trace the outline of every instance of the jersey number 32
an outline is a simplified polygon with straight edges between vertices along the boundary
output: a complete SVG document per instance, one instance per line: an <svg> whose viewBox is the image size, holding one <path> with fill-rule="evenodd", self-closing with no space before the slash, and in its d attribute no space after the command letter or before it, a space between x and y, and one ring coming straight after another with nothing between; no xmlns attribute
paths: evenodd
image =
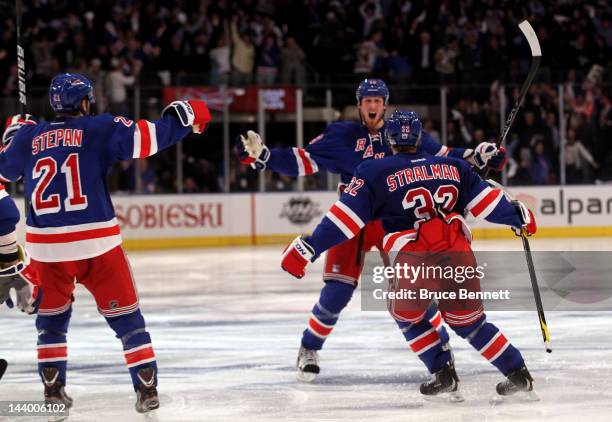
<svg viewBox="0 0 612 422"><path fill-rule="evenodd" d="M433 195L429 190L423 187L413 188L407 192L402 202L404 210L413 209L416 219L414 226L417 229L420 223L431 219L439 215L440 213L445 214L450 212L454 207L457 201L459 192L456 186L450 185L442 185L438 187Z"/></svg>
<svg viewBox="0 0 612 422"><path fill-rule="evenodd" d="M58 173L58 163L53 157L43 157L36 162L33 169L32 174L32 179L39 179L32 193L32 206L37 215L49 214L60 212L62 207L59 193L53 193L49 194L45 192ZM79 165L79 153L71 153L61 165L60 169L65 178L67 196L63 201L65 211L73 211L86 209L88 205L87 196L82 193Z"/></svg>

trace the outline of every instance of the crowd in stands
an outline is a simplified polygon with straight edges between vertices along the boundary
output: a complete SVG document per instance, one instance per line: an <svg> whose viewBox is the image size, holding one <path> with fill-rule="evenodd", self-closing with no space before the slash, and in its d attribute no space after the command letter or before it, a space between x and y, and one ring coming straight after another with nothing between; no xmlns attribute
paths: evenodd
<svg viewBox="0 0 612 422"><path fill-rule="evenodd" d="M64 71L82 72L95 81L98 112L108 111L129 116L134 108L127 105L134 85L160 87L174 84L297 85L355 83L367 76L383 77L391 86L434 86L443 84L454 87L447 130L449 145L472 145L499 133L499 84L510 86L520 85L530 65L529 51L516 25L526 17L535 28L544 53L538 79L507 143L513 158L508 171L513 184L559 183L560 127L557 84L564 83L565 108L562 112L567 142L564 151L567 183L582 183L608 179L612 150L610 139L612 121L610 92L612 60L612 4L605 0L521 0L500 2L488 0L215 0L93 0L82 2L67 0L24 0L21 33L25 49L29 87L47 86L52 75ZM5 98L15 97L17 88L14 3L2 0L2 19L0 23L0 89ZM173 190L176 186L155 187L162 182L149 180L160 168L148 169L145 184L155 190ZM206 175L211 185L185 185L185 190L218 190L217 178ZM396 102L413 104L415 99L398 97ZM427 124L440 131L438 119ZM509 89L506 100L511 103L513 92ZM159 90L152 90L149 95L159 97ZM215 166L209 159L205 167Z"/></svg>

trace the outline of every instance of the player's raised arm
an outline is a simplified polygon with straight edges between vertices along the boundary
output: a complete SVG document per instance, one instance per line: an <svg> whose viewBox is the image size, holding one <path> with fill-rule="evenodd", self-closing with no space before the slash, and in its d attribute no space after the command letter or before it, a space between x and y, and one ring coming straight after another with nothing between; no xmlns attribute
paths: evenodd
<svg viewBox="0 0 612 422"><path fill-rule="evenodd" d="M360 173L361 165L356 171L351 183L347 186L339 199L332 206L310 236L299 236L284 250L281 267L286 271L298 278L302 278L305 274L305 268L307 264L317 259L320 254L334 246L358 235L363 227L372 219L374 202L373 193L366 180Z"/></svg>
<svg viewBox="0 0 612 422"><path fill-rule="evenodd" d="M432 136L423 130L421 138L421 149L426 153L437 156L445 156L462 159L480 169L487 167L495 171L501 171L507 160L505 147L498 148L493 142L482 142L475 148L451 148L441 144ZM406 112L409 114L415 112Z"/></svg>
<svg viewBox="0 0 612 422"><path fill-rule="evenodd" d="M516 231L524 228L528 235L535 234L537 227L533 213L524 204L519 201L510 201L501 189L489 186L484 180L467 166L463 165L461 168L461 180L462 186L460 202L463 206L466 215L470 215L476 218L481 218L493 223L502 224L510 226Z"/></svg>
<svg viewBox="0 0 612 422"><path fill-rule="evenodd" d="M175 144L191 133L203 133L212 118L205 102L196 100L174 101L163 109L160 119L154 121L140 120L136 122L120 117L113 117L114 125L112 131L110 144L114 154L115 159L120 160L135 158L145 158L153 155L162 150Z"/></svg>
<svg viewBox="0 0 612 422"><path fill-rule="evenodd" d="M334 170L334 164L338 159L342 144L342 138L345 134L340 122L329 125L324 133L315 138L304 148L291 147L285 148L268 148L259 134L253 131L248 131L246 135L240 135L236 142L236 149L240 162L259 171L269 169L281 174L294 177L310 175L316 173L323 168Z"/></svg>

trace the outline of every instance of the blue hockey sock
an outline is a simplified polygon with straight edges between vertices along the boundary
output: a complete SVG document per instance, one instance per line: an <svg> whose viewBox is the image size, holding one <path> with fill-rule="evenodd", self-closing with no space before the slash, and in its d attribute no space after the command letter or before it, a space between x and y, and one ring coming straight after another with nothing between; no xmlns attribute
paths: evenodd
<svg viewBox="0 0 612 422"><path fill-rule="evenodd" d="M354 286L343 282L332 280L328 280L322 288L318 302L314 306L309 320L307 329L304 330L301 343L303 347L313 350L320 350L327 337L331 332L339 317L340 313L349 302L353 294Z"/></svg>
<svg viewBox="0 0 612 422"><path fill-rule="evenodd" d="M46 367L58 368L58 380L66 386L67 359L67 341L66 336L71 316L72 309L71 306L66 311L56 315L47 315L39 313L36 318L36 327L38 331L37 351L38 353L38 371L43 383L42 370Z"/></svg>
<svg viewBox="0 0 612 422"><path fill-rule="evenodd" d="M430 373L434 373L441 369L446 363L452 361L452 356L448 334L445 328L441 323L441 316L436 306L431 305L427 310L421 322L413 323L401 321L396 321L405 338L408 342L412 350L417 354L419 358L426 366Z"/></svg>
<svg viewBox="0 0 612 422"><path fill-rule="evenodd" d="M150 367L154 368L155 374L155 385L157 385L157 365L149 333L145 330L145 321L139 309L132 313L115 317L107 317L106 319L109 325L115 332L118 338L122 341L126 364L129 370L135 391L141 383L138 377L138 372L141 368Z"/></svg>
<svg viewBox="0 0 612 422"><path fill-rule="evenodd" d="M522 368L525 364L522 356L518 349L515 348L495 325L486 321L486 315L484 314L475 322L466 326L452 326L451 328L459 335L463 338L467 339L472 346L486 359L501 371L505 375L515 370Z"/></svg>

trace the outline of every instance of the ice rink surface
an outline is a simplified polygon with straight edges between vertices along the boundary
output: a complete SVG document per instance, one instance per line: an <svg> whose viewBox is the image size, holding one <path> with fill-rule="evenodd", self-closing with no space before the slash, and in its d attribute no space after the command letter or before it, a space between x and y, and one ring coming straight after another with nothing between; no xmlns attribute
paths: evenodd
<svg viewBox="0 0 612 422"><path fill-rule="evenodd" d="M612 421L612 313L590 312L547 312L554 350L550 355L544 352L535 312L490 312L488 318L499 326L523 354L536 383L541 402L493 402L495 385L503 377L462 339L450 333L465 402L425 401L418 392L418 384L429 377L424 367L409 348L391 318L384 312L361 312L359 294L350 302L321 354L322 372L314 385L296 382L294 366L301 334L322 284L320 280L322 260L309 267L308 276L296 281L279 269L281 247L256 247L129 253L141 296L141 306L153 339L159 366L161 408L148 417L137 414L133 409L135 397L123 359L121 345L97 311L93 300L82 286L78 286L69 336L68 391L76 401L68 421L201 421L288 420L481 421ZM33 318L2 307L0 311L0 356L9 360L9 369L0 383L0 400L41 400L42 387L36 373L36 335ZM612 250L612 239L533 239L533 250ZM521 241L475 241L475 249L521 250ZM46 420L45 418L0 417L0 421Z"/></svg>

